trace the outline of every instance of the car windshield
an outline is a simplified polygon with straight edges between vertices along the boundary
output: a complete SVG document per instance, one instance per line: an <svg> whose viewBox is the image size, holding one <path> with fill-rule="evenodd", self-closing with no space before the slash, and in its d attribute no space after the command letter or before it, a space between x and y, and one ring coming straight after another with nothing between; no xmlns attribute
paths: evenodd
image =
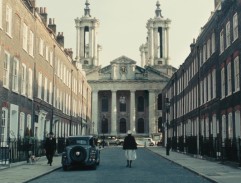
<svg viewBox="0 0 241 183"><path fill-rule="evenodd" d="M87 140L85 139L71 138L69 139L67 139L66 144L67 145L87 145Z"/></svg>

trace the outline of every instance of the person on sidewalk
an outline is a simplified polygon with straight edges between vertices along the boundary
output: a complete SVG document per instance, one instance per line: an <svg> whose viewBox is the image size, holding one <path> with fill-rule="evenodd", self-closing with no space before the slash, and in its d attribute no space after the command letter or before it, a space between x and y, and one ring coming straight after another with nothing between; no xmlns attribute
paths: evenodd
<svg viewBox="0 0 241 183"><path fill-rule="evenodd" d="M136 152L137 146L137 144L135 140L134 136L132 136L132 134L131 130L128 130L127 135L124 140L123 146L123 150L125 150L125 156L127 160L127 165L125 166L131 168L132 162L134 160L137 158Z"/></svg>
<svg viewBox="0 0 241 183"><path fill-rule="evenodd" d="M48 162L46 163L50 165L51 166L52 166L53 158L54 154L56 150L56 138L55 140L53 132L50 132L45 142L44 147L46 155Z"/></svg>

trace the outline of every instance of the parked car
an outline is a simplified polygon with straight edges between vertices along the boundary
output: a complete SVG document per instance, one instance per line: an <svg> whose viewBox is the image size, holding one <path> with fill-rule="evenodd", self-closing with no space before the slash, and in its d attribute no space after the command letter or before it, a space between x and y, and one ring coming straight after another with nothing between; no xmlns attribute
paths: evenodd
<svg viewBox="0 0 241 183"><path fill-rule="evenodd" d="M154 146L155 144L155 143L152 138L137 138L136 141L137 145L140 146Z"/></svg>
<svg viewBox="0 0 241 183"><path fill-rule="evenodd" d="M91 136L71 136L66 139L66 146L64 151L62 154L62 167L64 171L65 171L74 166L89 166L93 168L94 170L100 163L100 151L98 147L96 146L97 140L96 138L90 135Z"/></svg>

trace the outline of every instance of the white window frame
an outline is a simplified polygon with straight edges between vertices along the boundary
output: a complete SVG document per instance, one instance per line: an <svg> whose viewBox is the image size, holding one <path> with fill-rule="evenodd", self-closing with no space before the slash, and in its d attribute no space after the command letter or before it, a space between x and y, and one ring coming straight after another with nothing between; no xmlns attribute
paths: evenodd
<svg viewBox="0 0 241 183"><path fill-rule="evenodd" d="M32 119L30 114L27 115L26 130L28 127L29 133L30 133L32 128L32 124L31 126L32 122ZM31 135L32 134L30 134L30 135Z"/></svg>
<svg viewBox="0 0 241 183"><path fill-rule="evenodd" d="M27 74L26 69L26 65L24 64L22 64L22 66L21 73L22 71L21 76L21 94L25 96L26 96L26 81L27 83L26 78L27 78L26 75Z"/></svg>
<svg viewBox="0 0 241 183"><path fill-rule="evenodd" d="M224 98L226 94L225 91L225 68L224 66L221 70L221 97Z"/></svg>
<svg viewBox="0 0 241 183"><path fill-rule="evenodd" d="M39 73L38 76L38 98L41 99L42 97L42 81L43 83L42 78L42 73Z"/></svg>
<svg viewBox="0 0 241 183"><path fill-rule="evenodd" d="M39 43L39 53L42 57L43 56L44 42L42 38L40 38Z"/></svg>
<svg viewBox="0 0 241 183"><path fill-rule="evenodd" d="M23 138L24 136L25 126L24 128L25 120L25 114L22 112L20 112L19 127L19 134L20 138Z"/></svg>
<svg viewBox="0 0 241 183"><path fill-rule="evenodd" d="M1 135L0 133L3 144L2 142L1 144L2 147L6 147L8 143L8 138L7 134L8 130L8 109L4 107L2 109L2 116L1 116L2 118L0 126L1 130L0 129Z"/></svg>
<svg viewBox="0 0 241 183"><path fill-rule="evenodd" d="M241 136L241 115L240 110L236 110L235 113L235 130L236 138L240 138Z"/></svg>
<svg viewBox="0 0 241 183"><path fill-rule="evenodd" d="M13 61L12 77L12 91L17 92L18 92L19 88L19 82L18 84L19 74L19 60L16 58L14 58Z"/></svg>
<svg viewBox="0 0 241 183"><path fill-rule="evenodd" d="M207 44L207 59L211 58L210 57L211 49L211 41L212 40L208 39Z"/></svg>
<svg viewBox="0 0 241 183"><path fill-rule="evenodd" d="M231 111L228 115L228 138L231 138L232 140L233 136L233 124L232 113Z"/></svg>
<svg viewBox="0 0 241 183"><path fill-rule="evenodd" d="M226 48L228 48L229 47L231 43L231 39L230 26L230 22L227 22L226 27Z"/></svg>
<svg viewBox="0 0 241 183"><path fill-rule="evenodd" d="M224 51L224 30L222 29L220 33L220 53L221 55Z"/></svg>
<svg viewBox="0 0 241 183"><path fill-rule="evenodd" d="M228 76L227 80L228 78L227 83L228 95L231 95L232 93L232 78L231 67L231 63L230 61L227 65L227 78Z"/></svg>
<svg viewBox="0 0 241 183"><path fill-rule="evenodd" d="M49 61L49 48L46 44L45 51L45 57L46 61Z"/></svg>
<svg viewBox="0 0 241 183"><path fill-rule="evenodd" d="M213 54L214 53L216 49L215 40L215 33L213 31L212 36L212 44L211 42L212 46L211 51L212 49L211 53Z"/></svg>
<svg viewBox="0 0 241 183"><path fill-rule="evenodd" d="M10 55L9 53L5 51L4 56L3 71L3 87L10 89L9 88L9 83L10 67Z"/></svg>
<svg viewBox="0 0 241 183"><path fill-rule="evenodd" d="M49 55L50 57L50 65L53 66L53 51L50 51Z"/></svg>
<svg viewBox="0 0 241 183"><path fill-rule="evenodd" d="M211 76L212 78L211 73L211 71L208 75L208 80L207 78L208 82L208 96L207 97L209 102L212 98L211 94L212 96L212 93L213 88L210 86L212 86L211 83L212 85L211 80Z"/></svg>
<svg viewBox="0 0 241 183"><path fill-rule="evenodd" d="M224 143L224 139L227 137L226 130L226 116L224 113L222 116L222 139Z"/></svg>
<svg viewBox="0 0 241 183"><path fill-rule="evenodd" d="M237 38L238 40L238 17L236 12L233 17L233 40L234 42Z"/></svg>
<svg viewBox="0 0 241 183"><path fill-rule="evenodd" d="M204 88L203 86L204 92L204 105L207 101L207 77L205 77L203 82Z"/></svg>
<svg viewBox="0 0 241 183"><path fill-rule="evenodd" d="M29 32L29 42L28 40L29 48L29 55L33 57L34 55L34 34L30 29Z"/></svg>
<svg viewBox="0 0 241 183"><path fill-rule="evenodd" d="M47 102L47 93L48 89L47 91L48 85L48 81L47 77L45 77L44 82L44 101Z"/></svg>
<svg viewBox="0 0 241 183"><path fill-rule="evenodd" d="M12 37L12 8L8 5L6 5L6 32L8 36Z"/></svg>
<svg viewBox="0 0 241 183"><path fill-rule="evenodd" d="M52 82L49 82L49 104L52 104L52 100L53 90L53 86Z"/></svg>
<svg viewBox="0 0 241 183"><path fill-rule="evenodd" d="M235 92L239 91L240 89L240 72L239 65L240 61L239 60L239 56L238 56L234 58L234 86L235 84L234 88Z"/></svg>
<svg viewBox="0 0 241 183"><path fill-rule="evenodd" d="M212 74L212 97L215 98L216 98L216 69L213 69Z"/></svg>
<svg viewBox="0 0 241 183"><path fill-rule="evenodd" d="M213 114L212 117L213 126L213 130L212 133L213 131L213 136L214 138L217 137L217 119L216 114Z"/></svg>
<svg viewBox="0 0 241 183"><path fill-rule="evenodd" d="M28 71L28 89L27 94L30 99L32 99L33 95L33 87L32 89L33 83L33 72L31 68L29 68Z"/></svg>
<svg viewBox="0 0 241 183"><path fill-rule="evenodd" d="M204 44L203 47L203 63L205 63L207 59L206 50L206 44Z"/></svg>
<svg viewBox="0 0 241 183"><path fill-rule="evenodd" d="M27 53L28 49L28 27L24 22L23 24L23 48Z"/></svg>

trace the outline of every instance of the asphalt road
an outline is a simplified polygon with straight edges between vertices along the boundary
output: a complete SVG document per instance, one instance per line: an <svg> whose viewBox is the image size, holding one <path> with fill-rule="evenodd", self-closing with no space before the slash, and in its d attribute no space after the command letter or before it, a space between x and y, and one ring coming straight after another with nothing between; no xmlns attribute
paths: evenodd
<svg viewBox="0 0 241 183"><path fill-rule="evenodd" d="M30 182L33 183L75 183L79 182L84 183L113 183L117 182L130 183L168 183L206 183L211 182L171 162L144 148L138 148L137 153L137 160L133 161L132 168L126 168L126 161L124 156L124 152L121 147L108 147L101 151L101 160L100 164L97 168L97 170L92 170L87 168L83 169L73 169L65 172L61 169L39 178Z"/></svg>

